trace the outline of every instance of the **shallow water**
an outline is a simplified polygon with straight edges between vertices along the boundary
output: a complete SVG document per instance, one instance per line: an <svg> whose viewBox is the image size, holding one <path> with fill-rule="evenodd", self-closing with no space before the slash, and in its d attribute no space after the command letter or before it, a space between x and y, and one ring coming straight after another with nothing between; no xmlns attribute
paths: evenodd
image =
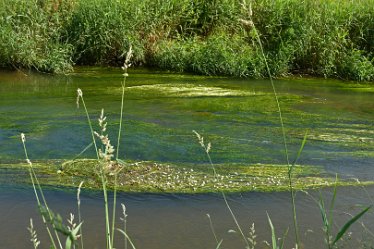
<svg viewBox="0 0 374 249"><path fill-rule="evenodd" d="M250 80L175 74L144 70L132 70L128 79L125 97L125 120L120 153L122 158L176 163L180 162L199 163L207 161L191 130L196 130L212 143L212 160L217 163L268 163L285 164L285 159L277 109L269 82L265 80ZM112 141L116 141L121 93L122 76L120 70L109 68L77 68L75 73L67 76L57 76L34 74L25 75L19 72L0 72L0 163L24 158L19 136L22 131L26 134L30 159L72 159L90 143L90 135L83 109L76 109L76 89L81 87L90 114L94 124L103 107L108 117L108 128ZM295 156L305 133L308 129L308 141L298 163L321 166L331 173L337 172L341 177L358 178L362 180L373 180L374 170L374 86L329 80L299 78L291 80L279 80L275 82L284 118L291 161ZM243 247L238 235L227 234L227 230L234 228L224 203L218 196L131 195L121 196L129 207L129 228L140 248L214 248L214 239L209 229L206 213L210 213L217 228L228 243L224 248ZM29 216L37 217L34 211L35 203L29 188L11 185L1 177L2 181L0 209L9 215L4 215L2 225L0 248L26 248L31 245L24 235ZM265 210L269 212L280 229L278 234L291 224L289 195L285 193L266 194L248 193L243 196L234 196L234 207L247 229L253 221L261 239L270 240ZM98 195L87 194L84 200L88 202L85 212L87 223L96 225L85 225L90 232L90 241L101 227L101 201ZM302 226L320 231L320 223L317 205L301 193L298 197ZM342 188L341 210L350 211L349 207L358 204L367 205L370 200L362 189ZM74 210L74 195L52 190L49 195L56 208L66 213L65 205ZM83 153L80 157L92 157L92 148ZM368 188L369 196L374 192L372 188ZM21 244L14 247L15 240ZM24 212L26 205L30 212ZM346 217L339 215L342 221Z"/></svg>
<svg viewBox="0 0 374 249"><path fill-rule="evenodd" d="M246 248L238 232L234 233L228 231L233 230L238 231L221 196L217 195L186 195L120 194L118 201L126 204L128 232L137 248L150 248L154 249L175 248L185 249L190 248L216 248L216 243L206 214L210 215L216 235L219 240L223 239L222 248ZM286 230L290 228L285 244L287 248L293 248L293 237L291 207L288 193L244 193L240 195L229 195L229 202L245 234L249 233L250 227L254 222L257 238L257 248L267 248L264 240L271 242L270 228L267 222L266 211L271 218L276 230L277 236L282 237ZM36 206L31 189L20 186L3 186L0 190L0 206L2 213L0 231L0 248L32 248L29 238L29 234L26 228L29 224L31 216L38 233L38 237L42 242L42 248L48 248L47 235L36 210ZM83 229L85 248L99 249L105 247L104 215L103 202L101 193L83 192L81 197L84 223ZM316 203L312 198L318 198L318 193L310 191L309 195L298 193L297 198L298 221L300 227L301 239L306 248L324 248L321 217ZM351 215L357 214L363 207L372 204L367 194L362 188L339 188L338 197L333 214L335 218L334 225L339 226L350 219ZM77 213L75 195L72 191L46 190L46 197L52 209L67 218L70 212ZM360 222L353 225L350 230L351 234L350 240L346 239L344 248L350 248L354 245L363 245L362 241L373 246L374 238L366 229L374 229L373 221L374 217L371 211ZM115 247L123 249L123 239L117 232ZM328 204L331 197L331 190L323 190L323 195ZM374 199L374 187L367 187L366 191L371 192L370 197ZM118 218L118 227L124 226Z"/></svg>
<svg viewBox="0 0 374 249"><path fill-rule="evenodd" d="M215 163L284 163L285 159L277 109L269 82L262 80L249 80L174 74L141 70L130 71L130 76L127 81L123 135L120 157L131 159L176 162L202 162L206 160L191 130L196 130L212 143L212 157ZM120 70L97 68L77 68L76 73L68 76L32 75L26 76L18 72L1 72L0 77L0 110L1 114L0 133L0 160L22 158L22 148L19 142L19 133L24 132L28 138L28 148L31 158L40 159L72 158L83 150L90 142L90 136L83 108L76 109L76 88L81 88L95 128L101 108L104 108L108 117L108 129L113 141L116 141L122 77ZM290 151L290 159L294 158L305 132L309 130L308 141L301 159L301 163L335 168L343 173L354 174L364 177L367 171L373 169L374 132L373 128L374 116L374 86L330 80L297 79L275 81L281 103ZM81 156L93 156L93 148Z"/></svg>

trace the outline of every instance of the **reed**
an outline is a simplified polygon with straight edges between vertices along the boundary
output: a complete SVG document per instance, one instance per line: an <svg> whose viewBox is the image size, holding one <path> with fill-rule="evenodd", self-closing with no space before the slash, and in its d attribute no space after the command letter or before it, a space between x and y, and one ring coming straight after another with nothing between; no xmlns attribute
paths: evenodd
<svg viewBox="0 0 374 249"><path fill-rule="evenodd" d="M267 77L267 69L262 60L262 52L257 45L257 33L261 38L270 71L273 77L278 77L293 74L305 74L323 77L332 77L362 81L372 81L374 77L373 51L374 7L374 0L360 0L356 1L340 0L325 1L305 0L302 4L296 0L266 0L252 1L252 22L246 22L248 13L239 1L221 0L209 1L199 0L129 1L81 0L47 1L0 0L0 66L21 69L34 69L42 72L63 73L71 71L74 64L85 65L121 65L131 44L133 48L133 64L210 75L230 75L238 77Z"/></svg>

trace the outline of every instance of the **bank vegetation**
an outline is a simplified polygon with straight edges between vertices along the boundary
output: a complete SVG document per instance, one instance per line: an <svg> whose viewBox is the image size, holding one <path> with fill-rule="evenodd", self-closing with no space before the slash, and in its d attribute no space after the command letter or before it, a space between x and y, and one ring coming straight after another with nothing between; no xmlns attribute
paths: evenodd
<svg viewBox="0 0 374 249"><path fill-rule="evenodd" d="M0 0L0 67L19 69L30 69L43 72L66 73L72 70L74 65L121 65L129 45L134 49L134 64L170 70L209 75L223 75L258 78L267 77L266 68L262 55L261 48L256 41L256 31L259 34L272 75L276 77L294 74L305 74L323 77L331 77L361 81L372 81L374 77L374 0L301 0L260 0L256 1L222 0L84 0Z"/></svg>

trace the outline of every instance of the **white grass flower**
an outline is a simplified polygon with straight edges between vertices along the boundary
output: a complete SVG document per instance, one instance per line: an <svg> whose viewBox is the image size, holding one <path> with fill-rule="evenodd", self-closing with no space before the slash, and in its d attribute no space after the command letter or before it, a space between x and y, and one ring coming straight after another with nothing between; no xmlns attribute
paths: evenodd
<svg viewBox="0 0 374 249"><path fill-rule="evenodd" d="M209 142L206 149L206 152L209 153L211 149L211 143Z"/></svg>
<svg viewBox="0 0 374 249"><path fill-rule="evenodd" d="M106 116L104 114L104 109L102 109L101 112L101 114L98 120L99 122L99 126L101 127L101 131L103 134L106 130L107 122L105 122L106 120Z"/></svg>
<svg viewBox="0 0 374 249"><path fill-rule="evenodd" d="M255 248L257 243L256 240L257 237L255 227L253 222L252 225L250 228L248 240L250 244L250 245L249 249L253 249Z"/></svg>
<svg viewBox="0 0 374 249"><path fill-rule="evenodd" d="M83 93L81 89L79 87L77 90L78 97L83 97Z"/></svg>
<svg viewBox="0 0 374 249"><path fill-rule="evenodd" d="M126 206L122 203L121 203L123 215L124 218L121 218L121 220L124 220L128 215L126 213Z"/></svg>
<svg viewBox="0 0 374 249"><path fill-rule="evenodd" d="M30 233L31 237L30 241L33 243L34 249L37 249L40 244L40 242L37 237L37 234L34 228L33 223L33 221L34 220L30 219L30 226L27 228Z"/></svg>
<svg viewBox="0 0 374 249"><path fill-rule="evenodd" d="M70 225L70 230L72 230L76 227L76 223L74 222L74 218L75 218L74 214L70 213L70 218L68 219L67 220Z"/></svg>
<svg viewBox="0 0 374 249"><path fill-rule="evenodd" d="M133 55L133 52L131 44L129 48L129 49L126 55L125 61L122 67L121 67L123 71L124 69L125 73L126 71L131 65L130 61ZM126 77L129 75L126 73L123 75Z"/></svg>
<svg viewBox="0 0 374 249"><path fill-rule="evenodd" d="M198 139L199 144L204 148L205 148L204 142L204 138L196 131L194 130L191 132L195 133L195 134Z"/></svg>
<svg viewBox="0 0 374 249"><path fill-rule="evenodd" d="M21 140L24 144L26 142L26 138L24 133L21 133Z"/></svg>
<svg viewBox="0 0 374 249"><path fill-rule="evenodd" d="M81 89L79 87L77 90L77 99L76 100L77 108L79 108L79 99L83 97L83 93Z"/></svg>
<svg viewBox="0 0 374 249"><path fill-rule="evenodd" d="M248 20L240 19L238 20L245 26L250 27L248 28L253 28L254 26L254 24L252 20Z"/></svg>
<svg viewBox="0 0 374 249"><path fill-rule="evenodd" d="M114 148L111 144L107 134L105 136L104 134L106 131L107 122L106 121L106 117L104 113L104 109L102 109L101 112L100 116L98 120L99 121L99 125L101 128L101 134L97 133L99 132L94 131L94 135L98 137L101 141L104 146L105 146L105 150L104 151L100 149L99 150L99 157L103 159L108 162L110 162L112 158L113 156L114 158L114 153L115 149ZM111 167L111 165L108 166Z"/></svg>

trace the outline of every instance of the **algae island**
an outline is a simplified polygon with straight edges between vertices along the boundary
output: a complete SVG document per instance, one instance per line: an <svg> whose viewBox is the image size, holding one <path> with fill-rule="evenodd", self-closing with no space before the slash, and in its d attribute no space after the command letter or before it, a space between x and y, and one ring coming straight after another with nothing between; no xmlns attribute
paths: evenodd
<svg viewBox="0 0 374 249"><path fill-rule="evenodd" d="M253 165L233 164L222 164L214 165L218 176L214 176L210 165L204 164L190 164L178 165L145 161L134 162L122 160L107 170L108 189L114 189L114 174L118 174L117 190L126 192L169 193L211 193L223 191L229 193L255 191L263 192L276 191L289 191L287 165L275 165L257 164ZM82 188L96 190L101 188L101 181L98 174L100 164L97 160L87 159L64 161L59 160L39 161L34 162L33 166L41 185L53 187L77 187L81 181L85 181ZM295 166L293 173L295 190L303 190L334 186L361 186L374 184L371 180L361 182L351 179L340 179L336 181L335 176L326 173L321 167L309 166ZM31 184L27 171L29 164L20 163L6 163L0 164L0 168L4 173L2 177L2 182L23 183Z"/></svg>

